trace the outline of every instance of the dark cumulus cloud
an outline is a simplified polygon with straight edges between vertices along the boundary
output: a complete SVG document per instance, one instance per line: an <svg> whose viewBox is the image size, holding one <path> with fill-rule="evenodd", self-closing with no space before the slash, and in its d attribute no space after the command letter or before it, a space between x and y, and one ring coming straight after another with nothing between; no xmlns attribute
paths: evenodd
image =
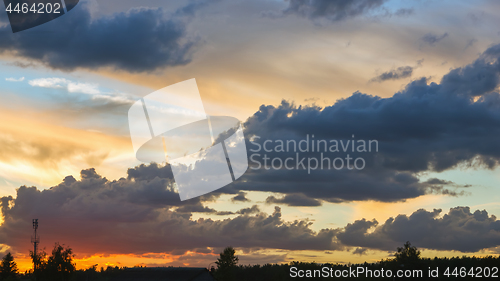
<svg viewBox="0 0 500 281"><path fill-rule="evenodd" d="M253 205L252 207L248 208L244 208L239 210L235 212L229 211L218 211L212 208L207 207L202 204L202 202L197 202L194 204L189 204L183 205L175 210L177 211L175 212L182 213L193 213L197 212L202 213L206 213L213 214L221 216L232 215L236 214L245 215L256 213L260 213L260 210L257 205Z"/></svg>
<svg viewBox="0 0 500 281"><path fill-rule="evenodd" d="M246 194L248 193L243 192L239 192L238 195L234 196L231 200L234 202L247 202L252 201L247 198L246 199Z"/></svg>
<svg viewBox="0 0 500 281"><path fill-rule="evenodd" d="M442 210L427 211L422 209L416 211L409 216L399 215L395 218L391 218L380 225L375 221L359 220L347 225L343 231L336 236L344 245L358 246L389 251L408 240L418 247L439 250L452 250L464 252L476 252L483 249L495 247L500 245L500 221L493 215L489 216L487 212L478 210L471 212L469 207L455 207L441 217Z"/></svg>
<svg viewBox="0 0 500 281"><path fill-rule="evenodd" d="M412 74L414 69L412 66L403 66L392 70L385 72L370 80L372 82L383 82L389 80L397 80L411 77Z"/></svg>
<svg viewBox="0 0 500 281"><path fill-rule="evenodd" d="M449 36L449 35L446 31L445 33L441 35L437 35L433 33L428 33L426 34L421 38L422 42L423 42L431 46L433 46L445 38Z"/></svg>
<svg viewBox="0 0 500 281"><path fill-rule="evenodd" d="M16 197L8 196L0 198L0 207L4 221L0 227L0 243L7 245L15 252L24 252L30 239L31 219L38 218L40 224L39 233L43 236L42 247L48 247L57 241L69 245L82 257L97 254L126 254L167 253L180 256L188 251L215 254L228 244L248 251L259 248L330 251L353 249L353 254L364 255L368 249L392 251L407 240L422 248L473 252L500 245L500 221L483 210L471 212L469 207L457 207L441 217L441 210L428 211L418 210L409 216L399 215L379 225L378 221L358 220L339 228L326 228L316 231L311 229L312 223L309 219L289 221L283 219L280 207L276 206L271 214L262 213L257 205L227 213L237 216L218 220L200 218L194 221L190 212L178 212L175 208L195 209L201 205L198 198L180 203L169 179L151 176L151 169L161 173L166 168L153 164L129 169L129 177L111 181L102 177L93 169L81 170L81 181L69 175L58 185L46 190L23 186L18 189Z"/></svg>
<svg viewBox="0 0 500 281"><path fill-rule="evenodd" d="M333 21L339 21L365 14L373 10L381 7L385 0L306 0L290 0L287 8L282 12L286 15L293 14L311 19L325 19Z"/></svg>
<svg viewBox="0 0 500 281"><path fill-rule="evenodd" d="M170 66L189 64L196 42L187 37L185 18L180 16L169 16L163 9L136 8L124 13L119 13L95 19L91 17L88 3L83 2L66 15L50 22L32 29L14 34L10 30L10 26L2 26L0 30L4 35L0 43L0 53L7 52L44 64L52 68L70 71L79 68L93 69L103 67L108 67L133 72L146 72Z"/></svg>
<svg viewBox="0 0 500 281"><path fill-rule="evenodd" d="M264 105L245 122L245 135L253 141L247 143L250 157L258 147L253 142L263 146L265 141L294 140L298 142L313 134L316 140L348 140L357 139L378 141L378 153L350 153L352 157L363 156L367 166L361 171L318 169L309 173L303 169L249 169L241 180L219 191L224 192L251 191L266 191L287 194L302 194L310 198L332 202L359 200L397 201L432 193L453 196L465 195L461 186L436 180L425 182L419 180L418 173L429 171L440 172L460 166L493 168L497 166L500 156L500 96L498 92L500 67L500 46L493 46L484 52L477 60L466 66L454 69L444 76L439 83L429 83L425 77L411 82L401 91L386 99L357 92L350 96L324 108L313 106L298 106L284 100L279 106ZM296 157L294 152L266 152L261 149L258 163L263 163L262 158L265 153L270 159L279 158L283 161L288 157ZM319 158L319 153L301 153L303 157L313 156ZM345 157L345 153L337 153L328 157ZM250 166L258 168L251 160Z"/></svg>
<svg viewBox="0 0 500 281"><path fill-rule="evenodd" d="M356 254L361 256L362 255L366 255L366 253L368 249L364 248L356 248L353 252L353 254Z"/></svg>
<svg viewBox="0 0 500 281"><path fill-rule="evenodd" d="M112 181L102 177L93 169L81 170L81 181L69 175L58 185L43 191L36 188L23 186L18 189L16 198L9 196L0 198L0 207L4 221L0 227L0 243L8 245L15 251L24 252L30 240L31 219L38 218L40 224L39 233L43 238L41 247L49 247L56 241L72 246L76 253L86 256L98 253L122 254L163 253L183 253L189 250L204 249L211 247L219 249L228 245L244 248L271 248L295 250L313 249L318 250L335 250L341 247L333 239L338 230L328 229L312 231L310 221L286 221L281 218L281 209L277 206L272 214L262 213L256 205L236 211L236 218L220 220L204 219L193 220L190 213L169 211L176 208L195 209L201 199L196 199L180 202L178 194L172 189L172 182L168 177L168 167L163 167L153 164L129 169L127 178ZM165 176L152 176L152 172Z"/></svg>
<svg viewBox="0 0 500 281"><path fill-rule="evenodd" d="M420 182L416 176L410 173L393 171L376 167L361 171L337 170L318 170L309 174L304 170L288 170L284 169L278 170L249 170L243 177L245 181L238 181L213 193L231 193L235 190L260 191L279 193L283 195L278 197L272 196L267 198L266 203L278 203L293 206L320 206L322 201L337 203L348 201L371 200L386 202L393 202L421 196L430 193L442 193L448 191L435 189L429 184Z"/></svg>
<svg viewBox="0 0 500 281"><path fill-rule="evenodd" d="M299 193L295 193L297 194L288 194L281 198L277 198L274 196L270 196L266 199L266 203L271 204L285 204L289 206L321 206L321 201L311 198Z"/></svg>

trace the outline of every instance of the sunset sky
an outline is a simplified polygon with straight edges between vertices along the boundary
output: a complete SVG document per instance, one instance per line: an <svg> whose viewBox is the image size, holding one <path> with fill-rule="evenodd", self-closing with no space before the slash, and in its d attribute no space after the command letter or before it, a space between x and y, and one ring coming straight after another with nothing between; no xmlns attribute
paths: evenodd
<svg viewBox="0 0 500 281"><path fill-rule="evenodd" d="M355 0L345 1L309 0L219 0L215 1L127 0L85 0L59 19L13 34L5 11L0 11L0 210L0 257L11 251L23 271L32 267L29 255L32 219L38 218L41 247L49 252L56 241L73 248L78 268L102 266L185 266L208 267L226 245L236 247L241 264L283 263L296 260L339 263L372 262L391 257L396 248L409 241L423 251L424 257L500 255L500 114L500 1ZM126 113L135 101L159 89L194 77L208 115L234 116L243 123L248 149L255 148L250 140L304 140L308 135L323 140L378 140L379 152L365 153L366 167L362 170L322 170L250 169L238 181L206 195L185 201L179 199L168 163L143 163L135 158ZM270 157L284 159L292 154L269 152Z"/></svg>

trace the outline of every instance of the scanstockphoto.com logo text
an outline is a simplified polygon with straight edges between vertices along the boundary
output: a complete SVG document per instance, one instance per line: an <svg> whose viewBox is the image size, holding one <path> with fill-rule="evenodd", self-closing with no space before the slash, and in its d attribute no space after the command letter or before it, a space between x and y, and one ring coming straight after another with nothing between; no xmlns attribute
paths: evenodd
<svg viewBox="0 0 500 281"><path fill-rule="evenodd" d="M307 170L308 175L312 171L320 169L349 170L363 170L366 166L366 159L363 155L377 153L379 149L378 140L370 140L356 139L354 135L349 139L316 139L314 135L307 134L305 138L297 140L295 139L286 140L266 139L256 135L251 137L249 151L250 169L255 170L263 169L270 170L279 170L283 169L292 170Z"/></svg>

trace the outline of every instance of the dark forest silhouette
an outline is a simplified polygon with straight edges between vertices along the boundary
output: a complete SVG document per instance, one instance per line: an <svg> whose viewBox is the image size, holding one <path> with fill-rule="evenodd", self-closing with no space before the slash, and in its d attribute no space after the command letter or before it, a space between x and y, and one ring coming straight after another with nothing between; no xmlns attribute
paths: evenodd
<svg viewBox="0 0 500 281"><path fill-rule="evenodd" d="M299 262L295 261L288 264L242 265L236 265L221 267L214 271L214 276L220 281L252 281L256 280L269 281L294 280L298 279L315 280L477 280L477 277L472 277L468 274L471 268L477 269L478 267L491 269L495 267L500 267L500 256L496 257L491 256L485 257L466 257L468 256L449 258L422 258L421 253L416 247L412 246L410 242L406 242L402 247L398 247L393 259L387 259L374 263L354 264L323 264L312 262ZM424 273L422 277L414 278L398 278L394 276L390 278L357 276L359 277L329 277L303 278L290 276L290 269L293 267L306 271L319 273L324 266L339 271L348 270L349 266L350 268L364 267L373 271L383 269L395 272L398 270L410 270L408 271L420 270ZM217 262L234 260L230 253L234 254L234 250L228 246L220 256ZM429 267L432 270L438 269L438 277L434 278L428 278ZM465 277L461 275L460 268L465 268L466 272ZM453 269L457 268L456 274L451 270L445 274L447 268ZM479 280L487 278L484 274ZM497 279L491 275L490 279Z"/></svg>
<svg viewBox="0 0 500 281"><path fill-rule="evenodd" d="M235 255L235 249L231 247L224 248L216 262L217 269L211 268L210 273L219 281L272 281L306 279L332 280L332 277L296 278L291 277L291 268L296 268L305 271L320 273L323 267L327 267L332 270L346 270L350 268L362 267L374 271L383 269L395 271L400 270L420 270L424 273L423 277L413 278L413 280L477 280L468 274L470 269L500 267L500 257L481 257L427 258L422 258L419 250L408 242L401 247L397 248L393 258L385 259L375 263L353 264L321 264L313 262L300 262L296 261L286 264L244 265L238 265L239 257ZM122 267L110 267L97 269L97 264L85 270L75 270L74 255L72 249L56 243L50 255L42 251L36 255L30 252L31 257L36 266L36 270L23 273L19 273L13 256L9 253L3 257L0 266L0 281L50 281L54 280L69 281L107 281L120 280L129 273L132 268ZM334 277L335 280L412 280L412 278L381 278L358 276L357 278L351 277ZM429 270L438 269L439 278L428 278L427 274ZM446 276L446 268L458 269L455 273L450 270ZM465 277L460 270L465 267Z"/></svg>

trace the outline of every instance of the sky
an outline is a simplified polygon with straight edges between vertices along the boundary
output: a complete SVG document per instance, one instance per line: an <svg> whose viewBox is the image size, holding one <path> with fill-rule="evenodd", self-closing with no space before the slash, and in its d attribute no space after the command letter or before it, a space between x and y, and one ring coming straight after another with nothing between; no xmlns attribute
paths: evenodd
<svg viewBox="0 0 500 281"><path fill-rule="evenodd" d="M226 245L235 247L241 264L287 263L295 260L340 263L374 262L389 257L408 240L427 257L500 255L500 167L500 22L498 1L355 0L345 1L305 0L170 1L150 0L83 0L67 14L37 27L13 34L6 12L0 12L0 204L0 256L12 251L22 271L31 268L29 257L32 218L38 218L41 246L49 252L56 241L73 248L78 269L99 266L185 266L208 267ZM128 125L128 110L137 100L164 87L195 77L207 115L236 117L242 122L250 167L241 178L213 192L181 202L169 163L143 163L135 158ZM345 159L350 156L356 167L316 168L307 159ZM305 151L280 148L280 143L305 141L328 142L328 148ZM294 168L276 167L291 156ZM304 157L307 167L295 163Z"/></svg>

